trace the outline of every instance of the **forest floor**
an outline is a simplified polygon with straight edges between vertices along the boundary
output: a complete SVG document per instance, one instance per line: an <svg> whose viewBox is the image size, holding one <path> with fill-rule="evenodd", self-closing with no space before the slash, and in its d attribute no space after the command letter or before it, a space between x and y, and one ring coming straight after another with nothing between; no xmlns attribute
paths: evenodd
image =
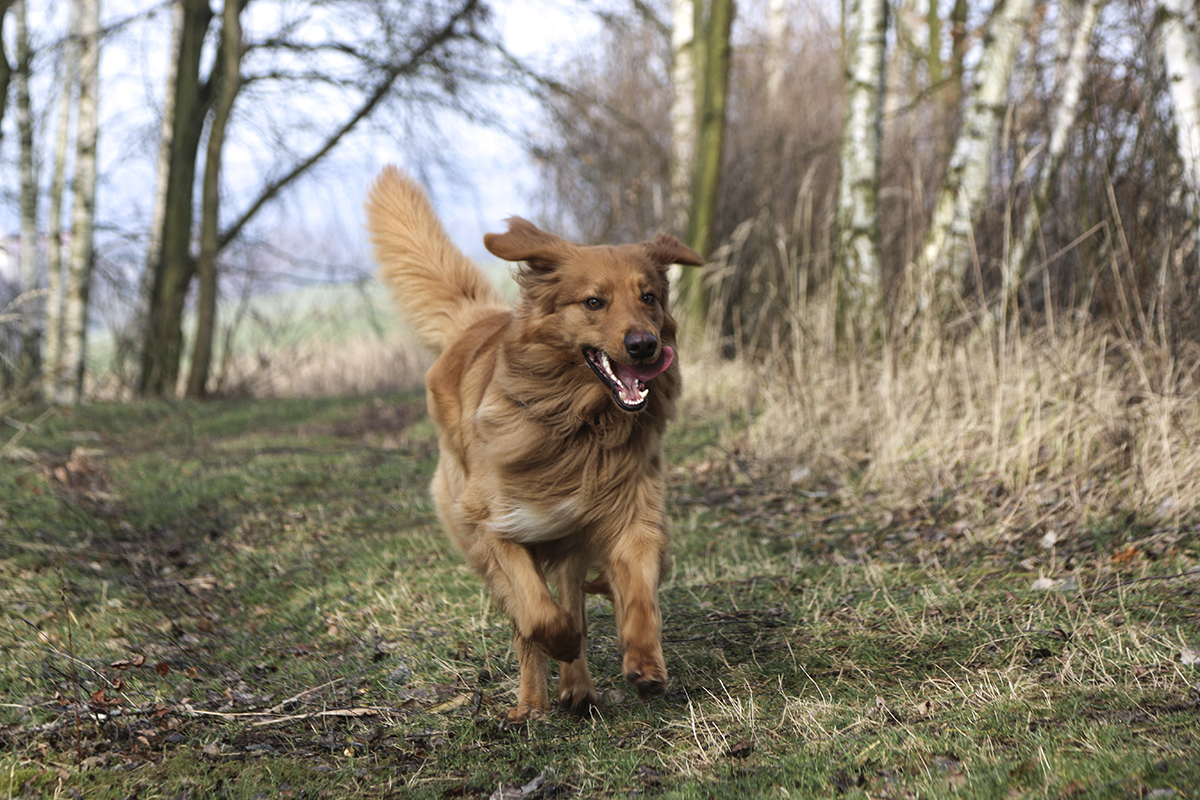
<svg viewBox="0 0 1200 800"><path fill-rule="evenodd" d="M610 605L592 598L590 660L604 706L585 720L560 711L518 728L500 723L515 697L516 665L506 621L438 529L426 486L436 460L436 442L419 394L378 398L92 405L69 412L9 411L31 428L0 433L0 798L513 798L750 797L1194 798L1200 789L1200 516L1190 511L1167 526L1123 512L1064 542L1047 535L1052 524L1002 534L932 500L890 509L784 464L755 461L722 444L735 421L691 417L678 422L668 445L675 562L662 591L670 686L646 703L621 679Z"/></svg>

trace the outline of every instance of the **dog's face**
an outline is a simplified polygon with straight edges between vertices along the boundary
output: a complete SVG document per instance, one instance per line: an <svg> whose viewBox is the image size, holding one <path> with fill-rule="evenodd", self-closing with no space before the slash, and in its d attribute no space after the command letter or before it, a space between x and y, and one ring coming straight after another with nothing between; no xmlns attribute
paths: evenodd
<svg viewBox="0 0 1200 800"><path fill-rule="evenodd" d="M635 413L646 405L650 390L648 384L673 363L676 325L668 310L667 267L673 263L703 265L701 257L672 237L663 235L639 244L615 246L580 246L543 231L522 218L511 218L508 233L486 235L484 241L490 252L506 261L525 262L515 275L542 341L553 340L565 359L586 363L609 392L619 408Z"/></svg>

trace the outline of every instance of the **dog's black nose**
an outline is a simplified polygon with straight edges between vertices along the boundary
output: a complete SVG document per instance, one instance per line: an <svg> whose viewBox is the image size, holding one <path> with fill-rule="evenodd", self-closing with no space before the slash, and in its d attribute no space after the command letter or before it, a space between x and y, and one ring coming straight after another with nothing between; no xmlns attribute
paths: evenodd
<svg viewBox="0 0 1200 800"><path fill-rule="evenodd" d="M649 332L630 332L624 338L624 346L630 357L636 360L642 360L653 356L657 348L658 342L656 336Z"/></svg>

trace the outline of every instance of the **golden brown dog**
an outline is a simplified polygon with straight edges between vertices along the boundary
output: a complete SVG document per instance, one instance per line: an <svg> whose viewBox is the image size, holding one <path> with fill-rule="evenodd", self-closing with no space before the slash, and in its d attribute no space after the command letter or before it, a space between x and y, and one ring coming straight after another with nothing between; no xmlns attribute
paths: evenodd
<svg viewBox="0 0 1200 800"><path fill-rule="evenodd" d="M520 671L519 698L508 719L519 722L549 710L546 656L560 661L559 704L580 712L598 701L586 660L585 592L607 593L613 601L625 675L643 695L662 691L668 678L662 651L658 585L669 558L661 441L681 386L674 352L676 325L667 308L669 264L703 264L698 254L666 235L636 245L583 247L542 231L524 219L510 218L507 233L484 236L488 251L509 262L525 262L514 272L521 296L511 310L480 270L450 241L421 188L396 168L388 166L373 185L367 203L368 226L381 276L419 337L439 355L426 377L428 407L439 431L440 460L431 485L442 524L514 624ZM600 576L587 583L591 569Z"/></svg>

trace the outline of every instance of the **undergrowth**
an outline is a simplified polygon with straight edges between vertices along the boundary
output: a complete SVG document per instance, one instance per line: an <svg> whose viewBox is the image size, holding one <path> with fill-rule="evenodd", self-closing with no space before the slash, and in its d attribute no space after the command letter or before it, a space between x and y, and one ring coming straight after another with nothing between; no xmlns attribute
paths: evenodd
<svg viewBox="0 0 1200 800"><path fill-rule="evenodd" d="M10 418L38 422L9 444L0 473L0 797L174 797L907 797L1192 797L1200 783L1197 741L1200 554L1194 512L1144 513L1129 495L1117 514L1082 514L1071 505L1046 503L1035 521L1014 498L1033 496L1033 479L995 496L962 483L887 486L883 466L823 463L794 416L784 426L774 401L730 406L732 390L707 401L693 375L693 394L668 444L676 559L662 592L670 688L645 704L621 679L611 607L592 599L590 659L604 703L595 716L580 721L563 712L514 730L500 723L515 693L517 671L507 624L437 528L426 486L437 452L420 397L95 405L68 412L10 411ZM706 387L715 392L724 379L748 392L744 379L717 371ZM826 419L826 453L836 447L836 426Z"/></svg>

